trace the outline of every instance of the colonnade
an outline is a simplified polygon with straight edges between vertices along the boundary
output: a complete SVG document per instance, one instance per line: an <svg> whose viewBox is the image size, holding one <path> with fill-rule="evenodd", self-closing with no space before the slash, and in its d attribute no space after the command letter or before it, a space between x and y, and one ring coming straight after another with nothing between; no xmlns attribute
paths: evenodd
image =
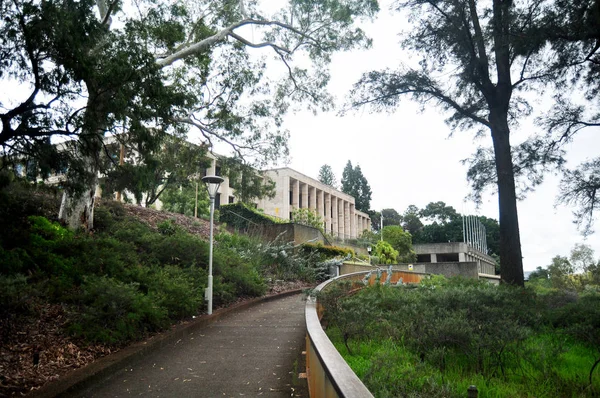
<svg viewBox="0 0 600 398"><path fill-rule="evenodd" d="M325 232L344 239L351 239L356 238L366 229L370 229L370 219L368 215L355 209L355 205L351 196L342 193L332 188L324 186L319 187L310 183L289 177L290 213L295 209L307 208L313 211L324 220L324 226Z"/></svg>

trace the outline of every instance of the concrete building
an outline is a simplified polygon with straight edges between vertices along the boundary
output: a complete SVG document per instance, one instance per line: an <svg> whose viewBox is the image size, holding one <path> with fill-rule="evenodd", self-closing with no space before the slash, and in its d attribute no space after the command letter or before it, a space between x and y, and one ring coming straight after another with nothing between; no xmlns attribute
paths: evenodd
<svg viewBox="0 0 600 398"><path fill-rule="evenodd" d="M472 245L462 242L449 242L447 243L415 244L413 247L417 255L417 263L456 263L473 262L477 263L477 269L479 274L491 275L495 275L495 260L486 254L476 249Z"/></svg>
<svg viewBox="0 0 600 398"><path fill-rule="evenodd" d="M355 198L321 182L289 168L279 168L265 171L264 176L275 182L275 195L273 199L266 198L259 201L257 206L264 210L265 214L289 220L294 209L309 208L324 220L324 228L325 232L341 239L355 239L365 230L371 230L371 221L369 215L355 208Z"/></svg>

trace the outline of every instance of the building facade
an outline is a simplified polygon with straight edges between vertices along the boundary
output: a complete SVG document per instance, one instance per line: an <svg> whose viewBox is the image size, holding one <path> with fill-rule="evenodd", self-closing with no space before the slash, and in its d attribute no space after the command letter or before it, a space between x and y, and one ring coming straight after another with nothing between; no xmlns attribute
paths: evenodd
<svg viewBox="0 0 600 398"><path fill-rule="evenodd" d="M313 211L324 220L324 228L325 232L341 239L355 239L365 230L371 230L371 223L369 215L355 208L355 198L321 182L289 168L280 168L265 171L264 176L275 182L275 196L271 198L265 198L258 201L257 206L264 210L265 214L288 220L291 219L293 210L306 208Z"/></svg>
<svg viewBox="0 0 600 398"><path fill-rule="evenodd" d="M478 274L495 275L495 259L482 252L470 244L462 242L449 242L447 243L415 244L413 247L417 255L417 263L436 263L473 262L477 263Z"/></svg>

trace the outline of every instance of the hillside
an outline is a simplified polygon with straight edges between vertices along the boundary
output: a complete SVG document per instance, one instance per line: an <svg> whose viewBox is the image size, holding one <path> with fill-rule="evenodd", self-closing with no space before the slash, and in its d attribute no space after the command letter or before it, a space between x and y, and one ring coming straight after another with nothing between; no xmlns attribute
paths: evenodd
<svg viewBox="0 0 600 398"><path fill-rule="evenodd" d="M97 204L93 233L72 233L54 221L58 210L59 194L16 186L0 191L0 217L2 223L0 241L0 397L24 394L98 358L116 351L129 344L169 329L173 325L203 316L205 309L203 294L206 285L209 229L208 221L105 200ZM293 253L279 257L278 253L289 248L261 243L247 237L221 232L217 227L214 263L215 283L214 292L215 308L222 307L241 300L308 285L314 281L314 263L296 261Z"/></svg>

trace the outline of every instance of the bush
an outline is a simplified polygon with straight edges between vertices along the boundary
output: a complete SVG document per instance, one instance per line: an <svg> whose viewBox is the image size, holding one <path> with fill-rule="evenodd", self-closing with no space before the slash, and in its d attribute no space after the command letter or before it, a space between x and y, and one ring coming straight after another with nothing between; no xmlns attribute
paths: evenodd
<svg viewBox="0 0 600 398"><path fill-rule="evenodd" d="M270 225L275 224L286 223L286 221L282 220L266 215L247 205L241 202L236 202L238 203L224 205L220 207L220 213L219 220L231 227L238 230L242 230L246 231L254 225L260 225L265 224Z"/></svg>
<svg viewBox="0 0 600 398"><path fill-rule="evenodd" d="M204 270L197 267L192 267L184 269L173 266L168 266L162 267L154 266L152 267L136 268L136 271L131 274L132 279L139 284L139 290L147 294L154 304L166 310L168 317L174 320L179 320L183 318L197 314L203 305L204 299L204 291L207 281L207 274Z"/></svg>
<svg viewBox="0 0 600 398"><path fill-rule="evenodd" d="M139 339L144 333L158 331L164 328L168 325L167 311L152 302L150 298L139 291L136 283L127 284L108 277L88 276L82 286L82 291L78 300L81 311L69 327L70 332L77 337L83 337L88 341L113 344Z"/></svg>
<svg viewBox="0 0 600 398"><path fill-rule="evenodd" d="M31 299L33 296L33 292L31 288L28 284L27 279L24 275L16 274L17 275L6 276L0 275L0 342L5 342L12 335L16 332L13 327L15 319L22 315L26 314L30 312Z"/></svg>
<svg viewBox="0 0 600 398"><path fill-rule="evenodd" d="M310 253L317 253L321 255L321 260L336 257L346 257L348 256L353 257L355 254L354 250L347 248L340 247L334 246L326 246L320 243L315 244L311 243L302 244L302 248L305 252Z"/></svg>

